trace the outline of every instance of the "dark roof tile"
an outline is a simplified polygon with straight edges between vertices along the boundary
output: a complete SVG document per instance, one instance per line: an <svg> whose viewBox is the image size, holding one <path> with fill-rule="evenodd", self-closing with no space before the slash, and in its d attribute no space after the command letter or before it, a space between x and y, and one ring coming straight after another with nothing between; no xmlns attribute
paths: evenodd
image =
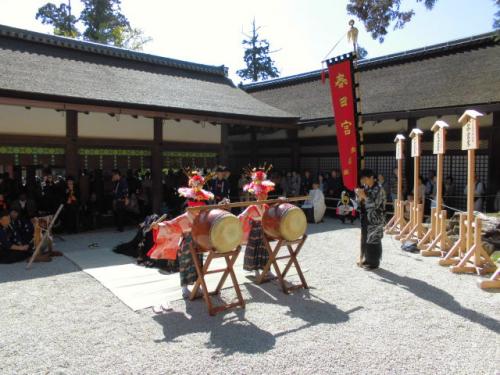
<svg viewBox="0 0 500 375"><path fill-rule="evenodd" d="M238 88L226 77L224 68L201 65L85 42L0 26L0 90L11 92L60 97L73 99L105 102L147 107L172 111L196 113L206 113L272 121L293 123L296 116L262 102Z"/></svg>

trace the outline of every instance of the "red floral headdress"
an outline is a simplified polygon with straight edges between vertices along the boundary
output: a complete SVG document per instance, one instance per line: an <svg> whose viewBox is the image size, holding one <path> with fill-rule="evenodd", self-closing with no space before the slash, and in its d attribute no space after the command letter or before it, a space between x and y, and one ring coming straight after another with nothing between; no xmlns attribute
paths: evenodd
<svg viewBox="0 0 500 375"><path fill-rule="evenodd" d="M209 180L213 178L213 174L210 174L205 177L203 177L199 171L184 170L184 172L188 178L188 187L182 187L178 189L179 196L181 196L200 203L203 201L211 200L215 197L211 192L204 190L203 187Z"/></svg>
<svg viewBox="0 0 500 375"><path fill-rule="evenodd" d="M272 169L272 165L267 166L267 168L265 163L263 167L253 168L249 167L244 170L245 174L249 176L252 181L244 186L243 190L253 194L256 196L265 195L274 190L275 184L271 181L267 179L267 174Z"/></svg>

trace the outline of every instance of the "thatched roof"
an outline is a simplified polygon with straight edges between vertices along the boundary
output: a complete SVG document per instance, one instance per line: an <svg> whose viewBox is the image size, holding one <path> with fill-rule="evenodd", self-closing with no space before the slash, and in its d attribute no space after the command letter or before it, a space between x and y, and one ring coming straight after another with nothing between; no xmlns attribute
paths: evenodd
<svg viewBox="0 0 500 375"><path fill-rule="evenodd" d="M500 103L500 48L497 33L488 33L469 38L401 53L363 61L359 63L360 76L359 81L362 98L362 113L367 114L388 113L479 104ZM246 85L244 89L258 99L276 107L297 115L305 122L317 119L333 118L329 85L321 83L320 70L294 76L281 78L261 83Z"/></svg>
<svg viewBox="0 0 500 375"><path fill-rule="evenodd" d="M226 68L192 63L81 41L23 30L0 25L0 95L13 95L32 98L36 96L104 105L111 104L125 107L130 105L153 109L183 113L204 114L283 123L293 123L295 116L260 101L235 86L226 76Z"/></svg>

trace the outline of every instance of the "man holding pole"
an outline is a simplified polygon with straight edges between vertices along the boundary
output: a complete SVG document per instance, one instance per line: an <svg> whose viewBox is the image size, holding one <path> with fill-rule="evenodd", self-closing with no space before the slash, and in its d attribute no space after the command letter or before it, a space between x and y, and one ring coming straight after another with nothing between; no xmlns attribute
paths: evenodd
<svg viewBox="0 0 500 375"><path fill-rule="evenodd" d="M363 169L360 173L360 181L364 188L356 188L356 193L357 199L361 207L360 213L361 223L361 256L358 265L367 270L378 269L382 255L382 246L381 241L383 237L383 233L385 221L385 211L386 199L385 192L376 181L376 175L371 169Z"/></svg>

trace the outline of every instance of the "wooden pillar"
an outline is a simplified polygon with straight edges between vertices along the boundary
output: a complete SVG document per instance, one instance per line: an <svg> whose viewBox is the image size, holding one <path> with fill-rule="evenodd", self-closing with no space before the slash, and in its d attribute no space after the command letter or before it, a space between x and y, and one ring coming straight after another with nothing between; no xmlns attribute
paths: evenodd
<svg viewBox="0 0 500 375"><path fill-rule="evenodd" d="M414 160L411 156L411 152L405 152L405 166L406 194L410 193L412 189L413 183L413 176L412 172L414 165ZM409 118L407 122L407 130L409 134L413 129L417 128L417 118ZM405 196L403 200L407 198Z"/></svg>
<svg viewBox="0 0 500 375"><path fill-rule="evenodd" d="M66 176L72 176L77 180L79 173L79 167L78 144L78 112L69 109L66 113L66 130L65 149L66 171Z"/></svg>
<svg viewBox="0 0 500 375"><path fill-rule="evenodd" d="M287 130L287 136L289 141L291 156L291 166L292 170L294 170L298 172L300 168L300 145L298 135L298 130Z"/></svg>
<svg viewBox="0 0 500 375"><path fill-rule="evenodd" d="M228 125L221 124L221 142L219 150L219 164L226 166L228 166L229 161L230 145L228 140L228 136L229 130Z"/></svg>
<svg viewBox="0 0 500 375"><path fill-rule="evenodd" d="M154 137L153 144L151 152L152 180L152 187L153 203L152 201L153 212L160 214L163 197L162 174L162 156L163 134L163 122L161 118L154 118Z"/></svg>
<svg viewBox="0 0 500 375"><path fill-rule="evenodd" d="M257 164L259 163L259 157L257 137L257 131L254 129L252 129L251 132L251 145L250 150L251 148L251 153L252 161Z"/></svg>
<svg viewBox="0 0 500 375"><path fill-rule="evenodd" d="M500 173L497 172L500 170L500 147L494 143L500 139L500 111L496 111L498 112L493 112L493 120L492 124L491 133L488 143L489 155L489 161L488 174L489 176L487 186L488 191L493 195L500 189ZM492 212L494 211L492 199L488 199L487 202L487 211Z"/></svg>

